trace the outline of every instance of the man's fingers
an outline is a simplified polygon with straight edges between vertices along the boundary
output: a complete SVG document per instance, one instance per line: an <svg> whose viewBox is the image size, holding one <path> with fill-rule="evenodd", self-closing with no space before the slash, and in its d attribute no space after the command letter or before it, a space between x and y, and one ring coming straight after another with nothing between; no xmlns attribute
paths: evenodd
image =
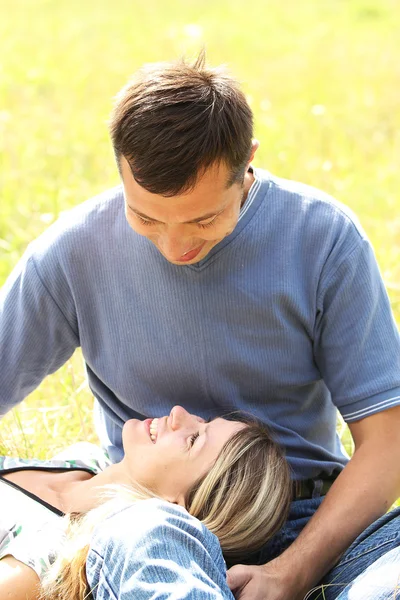
<svg viewBox="0 0 400 600"><path fill-rule="evenodd" d="M236 565L227 571L227 582L232 592L239 592L247 585L251 578L251 574L249 572L249 567L242 565Z"/></svg>

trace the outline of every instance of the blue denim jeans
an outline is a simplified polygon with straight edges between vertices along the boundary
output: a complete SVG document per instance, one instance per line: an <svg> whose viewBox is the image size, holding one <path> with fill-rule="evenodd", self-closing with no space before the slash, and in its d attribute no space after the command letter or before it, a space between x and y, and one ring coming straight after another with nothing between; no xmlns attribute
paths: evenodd
<svg viewBox="0 0 400 600"><path fill-rule="evenodd" d="M91 543L86 566L87 577L95 600L233 600L233 596L226 583L226 567L217 538L181 507L159 500L147 500L125 507L109 518L96 529ZM321 583L307 598L314 600L387 600L394 598L400 581L400 508L380 518L363 532L343 555L340 561L327 575ZM257 554L243 558L243 562L256 564L266 562L281 553L295 538L321 503L321 498L293 502L287 524L271 542Z"/></svg>

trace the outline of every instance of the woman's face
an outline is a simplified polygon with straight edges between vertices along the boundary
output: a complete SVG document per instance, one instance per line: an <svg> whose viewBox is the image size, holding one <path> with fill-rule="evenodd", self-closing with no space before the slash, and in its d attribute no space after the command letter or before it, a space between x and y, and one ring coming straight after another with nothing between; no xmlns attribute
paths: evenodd
<svg viewBox="0 0 400 600"><path fill-rule="evenodd" d="M122 436L125 456L122 462L130 479L148 487L166 500L184 505L187 494L196 482L208 472L226 442L238 431L247 426L242 423L219 418L206 422L201 418L188 412L180 406L174 406L169 416L141 421L134 419L127 421L124 426Z"/></svg>

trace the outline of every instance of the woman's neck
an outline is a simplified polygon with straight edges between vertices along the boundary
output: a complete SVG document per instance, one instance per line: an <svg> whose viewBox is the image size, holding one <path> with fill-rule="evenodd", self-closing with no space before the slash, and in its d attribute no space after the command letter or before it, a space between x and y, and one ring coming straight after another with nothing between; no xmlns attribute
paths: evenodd
<svg viewBox="0 0 400 600"><path fill-rule="evenodd" d="M65 513L78 512L78 513L85 512L101 504L105 486L122 484L131 486L132 482L128 478L122 462L111 465L103 471L89 479L82 481L75 481L66 483L55 481L49 484L52 491L56 494L60 510Z"/></svg>

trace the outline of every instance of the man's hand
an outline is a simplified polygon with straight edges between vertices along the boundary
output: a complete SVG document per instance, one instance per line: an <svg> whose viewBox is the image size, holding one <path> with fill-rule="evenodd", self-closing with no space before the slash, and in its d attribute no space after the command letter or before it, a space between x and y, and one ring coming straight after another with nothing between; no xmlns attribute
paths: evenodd
<svg viewBox="0 0 400 600"><path fill-rule="evenodd" d="M302 600L307 592L302 583L294 579L291 573L281 568L279 558L278 558L265 565L259 566L236 565L227 571L227 582L236 599L237 600Z"/></svg>

